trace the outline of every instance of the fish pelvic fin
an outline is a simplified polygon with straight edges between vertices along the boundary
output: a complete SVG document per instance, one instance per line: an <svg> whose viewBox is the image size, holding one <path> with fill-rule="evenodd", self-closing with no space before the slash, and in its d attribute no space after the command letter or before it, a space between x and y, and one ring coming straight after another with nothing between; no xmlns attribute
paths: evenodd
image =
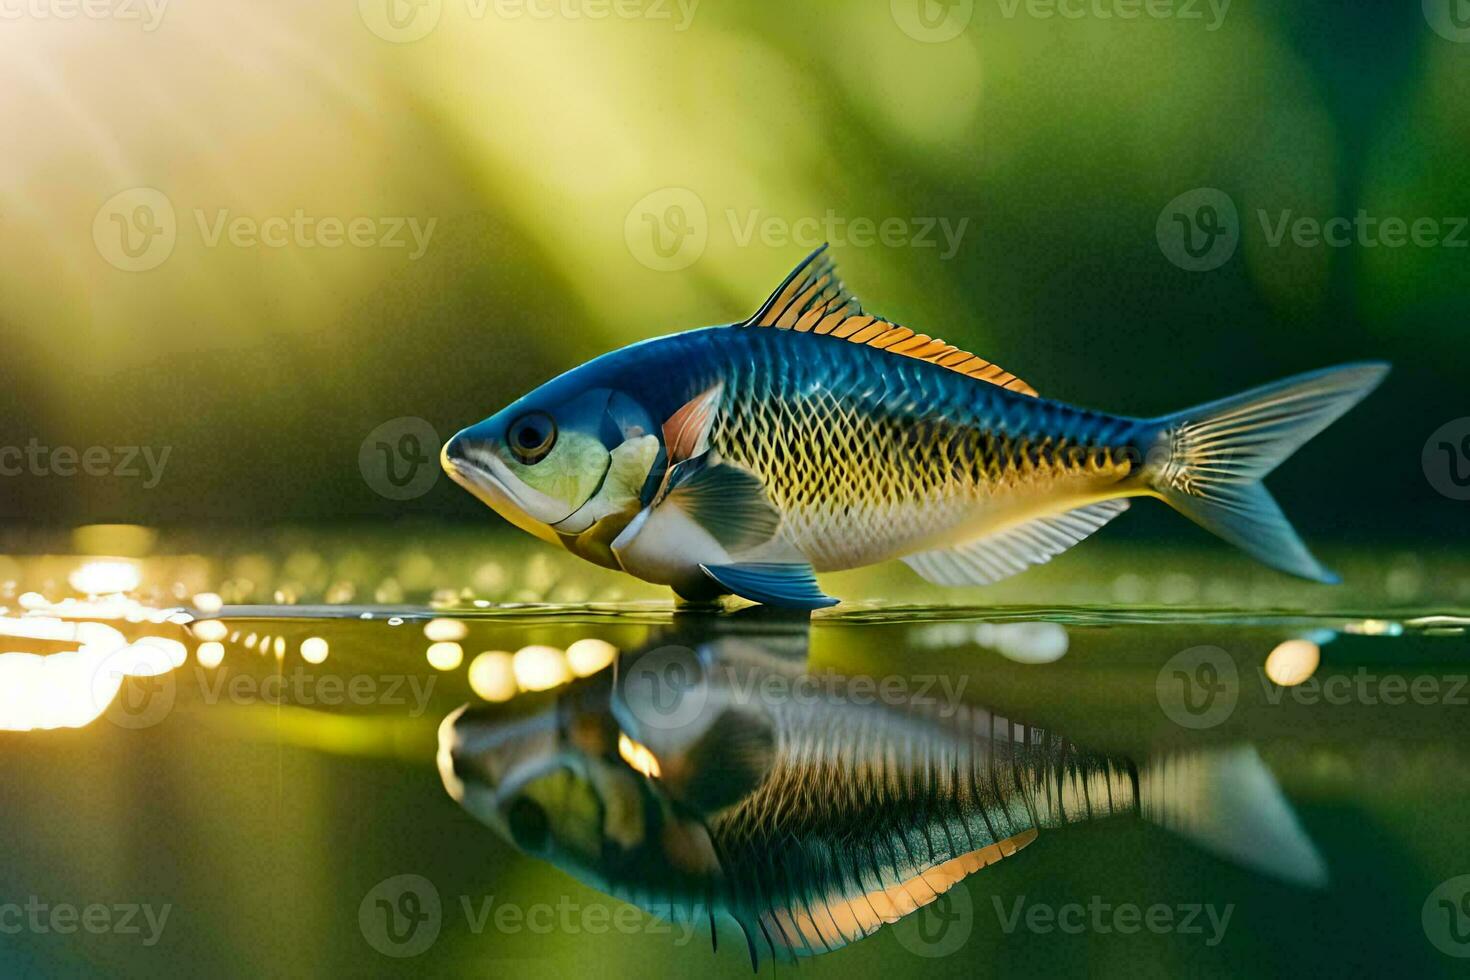
<svg viewBox="0 0 1470 980"><path fill-rule="evenodd" d="M1327 866L1253 746L1236 746L1167 755L1152 760L1138 775L1139 808L1142 816L1208 851L1250 869L1301 886L1322 888L1328 881Z"/></svg>
<svg viewBox="0 0 1470 980"><path fill-rule="evenodd" d="M703 573L724 590L755 602L784 608L813 610L837 604L839 600L822 592L810 565L801 563L771 562L750 562L718 565L714 564L699 564Z"/></svg>
<svg viewBox="0 0 1470 980"><path fill-rule="evenodd" d="M1385 378L1390 366L1382 363L1357 363L1311 372L1155 420L1156 432L1147 458L1145 478L1151 490L1182 514L1271 567L1301 577L1332 585L1341 580L1310 553L1260 481L1297 449L1366 397Z"/></svg>

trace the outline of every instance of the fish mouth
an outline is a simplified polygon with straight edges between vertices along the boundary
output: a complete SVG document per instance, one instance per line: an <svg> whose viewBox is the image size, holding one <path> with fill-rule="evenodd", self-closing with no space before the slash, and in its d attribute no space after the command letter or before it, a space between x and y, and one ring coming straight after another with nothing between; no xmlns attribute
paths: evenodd
<svg viewBox="0 0 1470 980"><path fill-rule="evenodd" d="M466 430L458 433L443 445L440 456L441 466L450 478L476 498L516 526L550 543L559 544L559 539L549 523L534 515L537 510L544 510L550 498L535 502L523 500L514 488L518 483L503 462L497 458L493 446L467 436Z"/></svg>

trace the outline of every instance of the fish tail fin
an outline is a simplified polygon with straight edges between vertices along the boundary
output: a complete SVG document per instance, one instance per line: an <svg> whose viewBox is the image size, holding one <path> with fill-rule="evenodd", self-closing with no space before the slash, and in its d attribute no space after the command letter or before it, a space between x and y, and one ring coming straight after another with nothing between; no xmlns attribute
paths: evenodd
<svg viewBox="0 0 1470 980"><path fill-rule="evenodd" d="M1381 382L1389 370L1388 364L1371 362L1345 365L1305 374L1155 420L1146 476L1151 489L1180 513L1273 568L1319 582L1336 583L1340 579L1313 557L1260 481L1293 452L1359 402Z"/></svg>
<svg viewBox="0 0 1470 980"><path fill-rule="evenodd" d="M1143 817L1218 855L1256 871L1302 886L1324 887L1328 879L1325 863L1253 746L1234 746L1167 755L1154 759L1138 773L1139 808Z"/></svg>

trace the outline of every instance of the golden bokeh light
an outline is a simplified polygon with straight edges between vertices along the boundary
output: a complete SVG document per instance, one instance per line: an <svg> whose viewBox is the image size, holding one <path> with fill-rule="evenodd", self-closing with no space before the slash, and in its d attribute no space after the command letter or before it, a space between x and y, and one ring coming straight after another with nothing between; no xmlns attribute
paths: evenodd
<svg viewBox="0 0 1470 980"><path fill-rule="evenodd" d="M69 584L77 591L91 596L134 591L141 583L141 570L137 564L131 561L112 559L101 559L86 562L68 576Z"/></svg>
<svg viewBox="0 0 1470 980"><path fill-rule="evenodd" d="M1270 680L1279 686L1286 687L1301 684L1313 675L1320 662L1320 647L1314 642L1304 639L1292 639L1283 642L1271 651L1265 663L1265 670Z"/></svg>
<svg viewBox="0 0 1470 980"><path fill-rule="evenodd" d="M513 668L517 684L525 691L543 691L565 683L572 677L565 657L561 650L551 646L541 645L529 645L516 652L513 659Z"/></svg>
<svg viewBox="0 0 1470 980"><path fill-rule="evenodd" d="M464 639L468 631L466 625L463 621L446 618L434 618L424 625L424 636L431 641L459 641Z"/></svg>
<svg viewBox="0 0 1470 980"><path fill-rule="evenodd" d="M464 654L462 646L458 642L444 641L431 643L426 652L426 657L430 665L439 671L449 671L458 668L463 661Z"/></svg>
<svg viewBox="0 0 1470 980"><path fill-rule="evenodd" d="M208 641L200 644L197 648L195 658L199 665L208 668L216 668L222 663L225 651L222 643L214 641Z"/></svg>
<svg viewBox="0 0 1470 980"><path fill-rule="evenodd" d="M479 654L471 661L468 671L468 681L475 694L485 700L495 702L507 701L517 693L517 685L512 655L503 651L486 651Z"/></svg>
<svg viewBox="0 0 1470 980"><path fill-rule="evenodd" d="M303 660L311 664L321 664L326 660L329 654L329 645L327 640L318 636L311 636L302 641L300 647L300 654Z"/></svg>
<svg viewBox="0 0 1470 980"><path fill-rule="evenodd" d="M603 640L595 638L584 638L569 645L566 650L566 658L573 672L579 677L589 676L609 665L617 655L617 648Z"/></svg>

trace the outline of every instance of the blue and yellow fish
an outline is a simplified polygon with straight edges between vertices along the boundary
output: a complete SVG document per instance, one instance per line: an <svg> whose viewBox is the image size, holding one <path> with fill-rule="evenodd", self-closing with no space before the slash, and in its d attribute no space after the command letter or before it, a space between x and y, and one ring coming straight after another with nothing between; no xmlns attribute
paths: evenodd
<svg viewBox="0 0 1470 980"><path fill-rule="evenodd" d="M1362 399L1385 377L1387 364L1365 362L1321 370L1163 417L1147 419L1111 415L1042 398L1025 382L984 359L864 311L842 284L824 245L802 262L748 320L635 343L573 369L451 438L441 453L448 474L515 525L589 560L671 588L688 600L731 594L783 607L817 608L838 602L821 591L814 574L900 558L930 583L953 586L993 583L1062 553L1126 510L1132 497L1154 496L1271 567L1323 583L1338 580L1306 548L1260 481L1288 455Z"/></svg>

